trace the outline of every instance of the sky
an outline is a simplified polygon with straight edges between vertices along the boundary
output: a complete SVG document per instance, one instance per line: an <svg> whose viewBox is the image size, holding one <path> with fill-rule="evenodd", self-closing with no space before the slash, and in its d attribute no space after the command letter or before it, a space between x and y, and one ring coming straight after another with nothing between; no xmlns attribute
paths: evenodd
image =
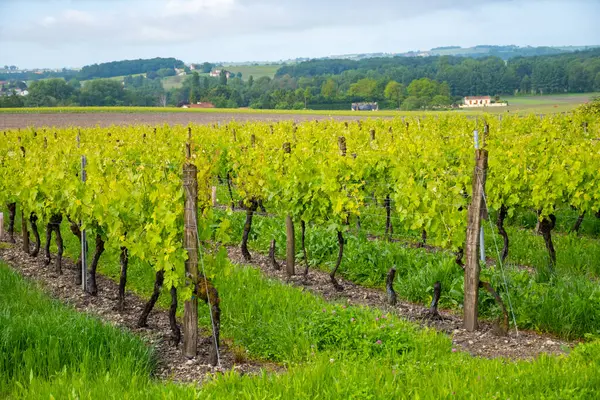
<svg viewBox="0 0 600 400"><path fill-rule="evenodd" d="M79 67L89 64L126 59L161 57L175 57L187 62L205 62L277 61L301 57L320 57L333 55L377 52L396 53L453 45L466 47L481 44L535 46L600 45L600 0L332 0L30 0L0 0L0 65L16 65L21 68L44 68Z"/></svg>

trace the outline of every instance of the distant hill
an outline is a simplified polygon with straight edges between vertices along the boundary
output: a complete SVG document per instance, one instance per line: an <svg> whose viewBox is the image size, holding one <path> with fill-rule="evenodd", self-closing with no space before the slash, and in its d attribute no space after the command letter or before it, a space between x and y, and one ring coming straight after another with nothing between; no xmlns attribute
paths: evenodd
<svg viewBox="0 0 600 400"><path fill-rule="evenodd" d="M184 62L173 58L154 58L152 59L143 59L116 61L105 63L89 65L82 68L76 76L79 80L86 80L98 78L106 78L131 75L153 72L163 69L184 68Z"/></svg>
<svg viewBox="0 0 600 400"><path fill-rule="evenodd" d="M150 59L140 59L116 61L89 65L85 66L79 70L64 69L56 71L45 70L43 71L20 71L0 73L0 80L15 80L30 81L48 78L63 78L67 80L74 78L83 81L101 78L110 78L141 74L145 74L163 69L185 68L184 62L175 58L154 58Z"/></svg>
<svg viewBox="0 0 600 400"><path fill-rule="evenodd" d="M560 54L592 49L600 47L600 45L582 46L544 47L527 46L523 47L512 45L503 46L489 45L476 45L478 46L464 48L459 46L449 46L437 47L430 50L418 50L401 53L379 53L348 54L314 58L317 59L328 59L359 60L371 58L392 57L416 57L439 56L449 55L476 58L491 56L496 56L504 60L506 60L517 57L525 57ZM305 59L300 61L307 61Z"/></svg>

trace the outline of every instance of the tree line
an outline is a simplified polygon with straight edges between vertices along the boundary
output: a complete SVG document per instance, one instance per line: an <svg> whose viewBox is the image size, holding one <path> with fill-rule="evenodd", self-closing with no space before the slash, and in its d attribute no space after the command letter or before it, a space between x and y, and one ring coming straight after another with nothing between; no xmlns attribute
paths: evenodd
<svg viewBox="0 0 600 400"><path fill-rule="evenodd" d="M347 60L316 60L282 66L273 78L265 77L244 79L240 74L228 76L223 69L220 77L210 77L195 71L184 78L181 87L165 91L160 79L175 74L174 68L153 63L153 68L164 66L143 76L126 76L123 81L101 79L80 83L78 79L51 79L33 82L28 89L29 96L11 96L0 98L0 107L72 105L179 106L186 103L211 102L217 107L227 108L246 107L265 109L349 109L351 102L378 101L381 108L410 110L415 109L448 107L461 101L462 96L481 95L572 93L600 91L600 49L556 55L515 58L505 61L495 56L477 59L453 56L374 58L357 61ZM208 63L195 65L200 72L209 71L215 65Z"/></svg>

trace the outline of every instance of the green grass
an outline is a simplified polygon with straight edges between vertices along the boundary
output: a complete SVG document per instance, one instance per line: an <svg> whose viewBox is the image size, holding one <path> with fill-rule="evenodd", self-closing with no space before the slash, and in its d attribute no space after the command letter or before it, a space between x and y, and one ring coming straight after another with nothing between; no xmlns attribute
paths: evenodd
<svg viewBox="0 0 600 400"><path fill-rule="evenodd" d="M510 263L505 266L506 286L502 269L495 267L483 268L482 279L489 281L501 294L508 305L507 286L519 328L549 332L570 339L600 334L600 288L597 283L589 278L590 271L595 271L600 255L600 246L596 241L588 240L595 252L585 253L586 244L569 237L557 237L556 241L559 257L556 277L548 278L547 263L536 265L538 274L532 274ZM397 270L395 288L401 298L426 305L431 301L434 282L441 281L443 289L440 306L460 311L464 292L464 271L454 263L454 256L447 252L431 252L422 249L410 248L380 240L372 241L367 239L364 232L347 232L343 263L339 272L341 276L364 286L383 288L387 271L394 265ZM323 228L311 226L307 229L307 248L310 266L328 271L332 268L337 256L337 237ZM255 216L250 239L250 247L263 253L268 250L271 239L276 239L277 243L285 243L285 226L281 218ZM533 249L543 262L545 257L543 240L525 231L509 229L516 254L526 254ZM493 319L500 313L492 297L485 293L480 296L480 315ZM232 222L232 245L240 242L245 213L234 213L230 218ZM496 253L488 231L488 254ZM298 233L296 238L297 260L302 258ZM278 247L278 256L284 257L284 245Z"/></svg>
<svg viewBox="0 0 600 400"><path fill-rule="evenodd" d="M223 67L227 70L235 74L242 72L242 80L247 81L251 75L254 80L265 76L271 78L273 78L278 69L283 65L280 64L265 64L261 65L227 65Z"/></svg>
<svg viewBox="0 0 600 400"><path fill-rule="evenodd" d="M288 372L248 376L229 373L207 384L197 392L190 386L164 385L149 378L147 368L136 369L125 363L108 372L102 369L69 372L69 366L52 374L29 379L24 368L25 384L9 379L10 391L5 393L8 398L112 398L293 399L465 398L592 398L600 384L600 343L592 343L578 346L569 356L542 356L537 360L516 362L480 359L452 350L450 339L430 330L422 330L398 318L375 309L332 304L299 289L267 278L253 268L236 267L223 263L214 266L215 282L221 293L223 312L223 332L248 349L249 354L287 363ZM36 294L15 275L0 269L0 310L5 311L7 299L22 305L20 316L37 309L47 311L49 303L42 295ZM127 288L146 296L151 290L153 271L138 260L131 259ZM101 260L101 271L112 277L118 269L117 252L108 250ZM57 325L64 325L64 335L75 343L88 342L79 330L62 321L49 321ZM92 361L109 357L124 357L127 348L110 343ZM74 255L78 247L76 238L63 226L67 253ZM38 331L39 337L51 336L54 328L44 324L35 324L30 328ZM201 307L202 325L208 325L208 311ZM7 320L11 324L21 324L12 314ZM56 305L51 314L56 315L63 308ZM65 311L75 319L76 312ZM6 324L1 324L2 339ZM45 301L33 301L36 296ZM15 278L6 280L4 274Z"/></svg>
<svg viewBox="0 0 600 400"><path fill-rule="evenodd" d="M164 390L150 381L150 375L154 369L155 359L153 351L138 338L117 328L102 323L98 320L75 311L48 297L32 284L25 281L4 264L0 263L0 398L36 399L89 397L83 394L94 392L94 398L122 398L118 393L124 394L128 393L143 398L149 386L158 393ZM182 395L191 388L178 388ZM166 385L164 391L172 389L174 385Z"/></svg>
<svg viewBox="0 0 600 400"><path fill-rule="evenodd" d="M184 79L185 81L186 76L179 76L175 75L177 76L170 76L162 78L161 81L164 89L168 91L174 88L178 88L182 87L183 83Z"/></svg>

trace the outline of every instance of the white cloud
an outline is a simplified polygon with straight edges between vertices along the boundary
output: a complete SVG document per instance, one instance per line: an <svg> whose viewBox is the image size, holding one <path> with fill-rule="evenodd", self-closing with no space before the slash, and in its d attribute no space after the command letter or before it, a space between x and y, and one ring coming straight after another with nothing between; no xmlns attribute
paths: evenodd
<svg viewBox="0 0 600 400"><path fill-rule="evenodd" d="M500 44L545 45L560 44L599 44L600 26L594 19L600 12L600 1L574 0L568 3L555 0L479 0L380 0L376 2L361 0L63 0L28 0L12 1L0 0L0 59L10 55L6 62L19 64L32 63L36 66L49 65L77 65L117 59L162 56L176 56L187 61L222 60L260 60L364 52L397 52L446 45ZM19 14L19 18L7 18L2 16Z"/></svg>

